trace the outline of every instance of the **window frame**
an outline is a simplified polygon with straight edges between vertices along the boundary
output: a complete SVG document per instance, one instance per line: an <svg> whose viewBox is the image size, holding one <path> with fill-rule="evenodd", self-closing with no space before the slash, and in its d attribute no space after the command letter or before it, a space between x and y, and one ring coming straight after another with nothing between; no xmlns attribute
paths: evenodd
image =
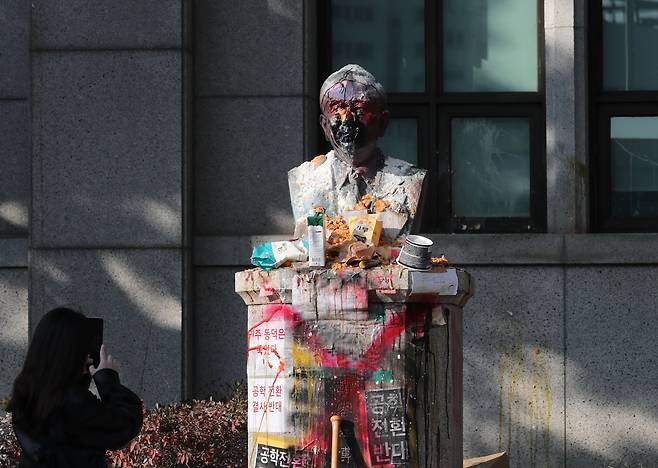
<svg viewBox="0 0 658 468"><path fill-rule="evenodd" d="M544 19L544 0L535 0L537 5L537 92L444 92L443 87L443 36L442 32L443 16L443 0L425 0L425 92L401 93L387 91L389 108L392 118L418 117L418 165L428 170L421 231L431 233L455 233L468 232L493 233L546 232L546 196L545 76ZM452 212L450 144L449 145L450 119L452 115L468 117L523 117L529 119L531 132L530 177L530 217L490 218L467 218L455 217ZM318 15L319 52L318 63L320 80L332 73L331 0L320 0ZM435 205L429 200L439 200ZM430 209L434 205L439 209ZM323 134L320 141L325 141Z"/></svg>
<svg viewBox="0 0 658 468"><path fill-rule="evenodd" d="M546 170L545 159L541 157L545 132L542 110L532 105L518 105L502 108L490 103L473 106L464 106L456 105L444 106L442 115L439 121L439 153L445 157L438 159L447 161L451 169L452 126L452 118L508 118L527 118L529 123L530 137L530 158L529 162L530 178L530 215L526 217L490 217L486 218L458 217L453 215L448 219L442 221L442 229L447 232L477 232L482 230L482 226L486 224L493 232L545 232L545 224L538 223L536 220L546 219L546 205L540 194L546 192ZM451 180L442 180L441 186L443 190L439 199L452 201L452 187ZM451 174L450 169L444 169L443 173ZM443 208L452 210L452 206Z"/></svg>
<svg viewBox="0 0 658 468"><path fill-rule="evenodd" d="M417 158L419 165L421 162L419 158L421 154L426 154L429 150L429 145L426 139L419 137L422 135L427 135L430 129L429 122L429 116L427 110L423 105L415 104L397 104L395 107L395 113L391 112L391 119L408 119L412 118L416 120L417 124L418 145L417 150L418 151Z"/></svg>
<svg viewBox="0 0 658 468"><path fill-rule="evenodd" d="M588 42L589 62L588 67L589 109L590 133L589 137L590 149L589 162L591 170L590 181L590 194L591 228L593 232L658 232L658 217L613 217L611 207L612 191L610 121L611 117L658 116L658 91L607 91L603 89L603 62L604 58L603 43L603 15L602 0L589 0L587 5L589 26Z"/></svg>

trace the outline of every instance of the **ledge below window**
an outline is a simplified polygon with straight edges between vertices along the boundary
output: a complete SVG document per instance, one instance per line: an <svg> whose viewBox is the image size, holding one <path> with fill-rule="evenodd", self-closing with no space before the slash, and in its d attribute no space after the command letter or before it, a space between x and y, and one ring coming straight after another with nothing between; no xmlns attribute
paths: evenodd
<svg viewBox="0 0 658 468"><path fill-rule="evenodd" d="M454 265L571 265L658 264L658 233L642 234L439 234L428 235L434 242L433 255L444 254ZM228 266L241 267L248 266L252 246L258 243L277 240L284 240L289 237L280 235L272 236L195 236L194 251L194 265L199 266Z"/></svg>
<svg viewBox="0 0 658 468"><path fill-rule="evenodd" d="M427 235L434 241L433 254L445 254L454 265L647 265L658 264L658 233L625 234L618 234L476 234L435 234ZM194 240L194 266L243 267L249 266L252 246L262 242L288 239L286 235L258 236L197 236ZM0 268L24 268L28 266L28 240L24 238L0 238Z"/></svg>

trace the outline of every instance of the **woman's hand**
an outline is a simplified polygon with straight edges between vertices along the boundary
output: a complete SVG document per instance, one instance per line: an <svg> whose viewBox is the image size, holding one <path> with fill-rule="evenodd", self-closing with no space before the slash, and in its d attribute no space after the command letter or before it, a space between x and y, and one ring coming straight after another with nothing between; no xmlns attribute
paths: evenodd
<svg viewBox="0 0 658 468"><path fill-rule="evenodd" d="M107 353L105 344L102 344L100 350L100 360L99 364L97 368L93 366L94 365L89 366L89 371L92 376L98 371L102 369L112 369L118 373L120 368L120 363Z"/></svg>

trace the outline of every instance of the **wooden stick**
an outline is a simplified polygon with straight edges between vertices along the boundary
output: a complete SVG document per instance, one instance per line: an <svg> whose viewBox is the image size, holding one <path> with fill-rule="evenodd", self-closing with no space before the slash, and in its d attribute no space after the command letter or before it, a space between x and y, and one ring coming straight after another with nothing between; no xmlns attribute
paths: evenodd
<svg viewBox="0 0 658 468"><path fill-rule="evenodd" d="M331 460L331 468L339 468L339 437L340 431L341 417L337 415L333 415L330 419L332 425Z"/></svg>

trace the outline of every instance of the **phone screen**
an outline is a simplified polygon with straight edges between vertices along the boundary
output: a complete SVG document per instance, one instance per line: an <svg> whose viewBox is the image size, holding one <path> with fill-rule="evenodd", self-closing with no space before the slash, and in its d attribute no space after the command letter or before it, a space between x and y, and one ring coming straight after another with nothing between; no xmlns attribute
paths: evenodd
<svg viewBox="0 0 658 468"><path fill-rule="evenodd" d="M91 337L90 348L89 352L91 357L93 360L93 366L98 367L100 360L100 349L103 342L103 319L97 318L88 318L88 331Z"/></svg>

